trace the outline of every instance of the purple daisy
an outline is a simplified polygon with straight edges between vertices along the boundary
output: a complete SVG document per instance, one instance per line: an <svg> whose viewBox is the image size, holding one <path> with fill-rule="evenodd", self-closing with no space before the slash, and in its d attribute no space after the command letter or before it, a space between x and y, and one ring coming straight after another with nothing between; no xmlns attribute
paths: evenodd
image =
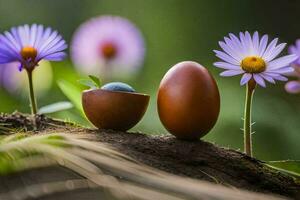
<svg viewBox="0 0 300 200"><path fill-rule="evenodd" d="M143 61L145 51L143 38L139 30L128 20L120 17L112 16L101 16L89 20L81 25L75 33L72 41L71 50L71 57L78 71L87 75L93 74L102 75L108 78L111 76L129 74L136 71L141 65Z"/></svg>
<svg viewBox="0 0 300 200"><path fill-rule="evenodd" d="M24 68L27 70L33 70L37 66L39 61L43 59L53 61L58 61L62 60L66 55L64 51L67 47L67 46L61 35L59 35L57 31L54 31L50 28L45 28L41 25L34 24L30 26L26 25L11 28L10 32L7 31L0 35L0 64L3 64L18 61L20 64L20 71Z"/></svg>
<svg viewBox="0 0 300 200"><path fill-rule="evenodd" d="M15 62L19 63L19 70L25 69L28 76L30 97L32 113L35 114L37 113L37 109L34 92L33 85L32 74L38 63L42 60L59 61L63 59L66 55L64 51L67 47L67 46L61 35L59 35L57 31L54 31L50 28L45 28L41 25L34 24L30 26L26 25L11 28L10 32L7 31L0 35L0 64L4 64L8 63Z"/></svg>
<svg viewBox="0 0 300 200"><path fill-rule="evenodd" d="M287 92L295 94L298 93L300 93L300 57L298 59L294 61L291 65L294 69L294 72L289 75L293 76L297 78L297 80L289 81L290 82L286 83L285 88ZM289 50L289 53L294 54L300 56L300 43L300 39L298 39L295 45L291 45L288 50Z"/></svg>
<svg viewBox="0 0 300 200"><path fill-rule="evenodd" d="M286 45L286 43L277 44L278 38L273 39L268 45L268 35L263 35L260 40L258 32L255 32L252 37L249 32L240 32L239 38L230 32L229 37L224 37L224 41L218 42L223 51L215 50L216 56L224 61L214 63L215 66L226 70L219 75L224 76L233 76L243 74L240 84L243 85L247 83L252 79L258 84L263 87L266 87L265 80L271 83L275 83L275 80L284 81L288 80L284 75L293 71L294 69L289 65L299 57L294 54L276 58L282 51Z"/></svg>
<svg viewBox="0 0 300 200"><path fill-rule="evenodd" d="M284 75L293 72L294 68L289 65L296 60L297 60L298 56L294 54L284 56L276 58L282 51L287 44L283 43L277 44L278 38L273 39L268 45L268 35L263 35L260 39L258 32L255 32L252 37L247 30L245 33L241 32L240 31L239 38L230 32L229 37L224 37L224 41L218 42L223 51L215 50L216 56L224 61L214 63L215 66L226 70L219 75L224 76L233 76L243 74L240 83L242 85L247 84L246 93L244 115L243 119L244 121L243 127L244 137L244 151L248 156L252 156L252 130L251 111L253 95L257 84L263 87L266 87L265 80L271 83L275 83L275 80L286 81L287 79Z"/></svg>

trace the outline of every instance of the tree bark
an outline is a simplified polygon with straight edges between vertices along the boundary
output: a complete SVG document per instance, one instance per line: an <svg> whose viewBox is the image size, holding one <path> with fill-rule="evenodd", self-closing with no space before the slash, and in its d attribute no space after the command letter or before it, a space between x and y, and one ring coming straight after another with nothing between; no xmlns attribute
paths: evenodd
<svg viewBox="0 0 300 200"><path fill-rule="evenodd" d="M264 193L277 194L296 199L300 199L300 181L283 173L277 171L269 167L262 162L254 158L249 157L243 153L226 148L219 147L211 143L200 140L192 142L179 140L169 135L153 136L149 134L128 132L122 132L110 130L100 130L84 128L57 120L51 119L41 115L36 117L36 127L33 126L32 120L29 116L17 113L11 115L5 114L0 115L0 123L5 130L3 133L7 133L10 129L22 129L30 133L39 134L58 132L70 134L75 134L82 138L93 141L109 144L119 151L133 158L142 163L169 173L181 176L208 181L230 187Z"/></svg>

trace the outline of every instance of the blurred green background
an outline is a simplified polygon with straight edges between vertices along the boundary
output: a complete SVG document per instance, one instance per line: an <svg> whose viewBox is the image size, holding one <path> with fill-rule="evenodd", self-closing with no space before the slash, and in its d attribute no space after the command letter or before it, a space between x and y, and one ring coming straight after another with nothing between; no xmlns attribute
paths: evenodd
<svg viewBox="0 0 300 200"><path fill-rule="evenodd" d="M217 75L222 71L214 68L211 64L217 60L211 50L218 49L217 42L230 32L236 33L247 30L252 32L257 30L261 33L266 33L290 44L300 37L300 28L298 24L300 2L295 0L286 1L248 0L150 0L25 0L0 0L0 32L6 30L13 26L29 23L40 23L57 29L69 43L76 28L83 22L94 16L110 14L111 15L118 15L129 19L139 27L145 38L146 46L146 56L144 66L138 75L129 80L125 80L138 91L151 94L151 103L144 118L134 129L151 134L160 134L167 133L159 121L156 109L156 93L160 80L168 69L179 61L188 60L197 61L209 69L217 80L221 95L221 114L215 127L204 139L226 147L242 150L243 136L241 131L245 88L239 85L240 77L228 78L221 78ZM300 139L300 95L291 95L284 92L283 83L278 83L274 85L269 84L266 89L258 88L254 97L253 119L257 122L254 126L254 155L258 158L264 160L300 159L299 143ZM14 96L0 89L0 112L12 112L16 110L23 112L30 112L27 97ZM64 79L77 84L76 80L81 76L75 72L70 60L58 63L52 63L55 80ZM37 100L40 107L58 101L67 100L54 81L51 90ZM80 116L77 111L74 109L52 115L53 116L88 125Z"/></svg>

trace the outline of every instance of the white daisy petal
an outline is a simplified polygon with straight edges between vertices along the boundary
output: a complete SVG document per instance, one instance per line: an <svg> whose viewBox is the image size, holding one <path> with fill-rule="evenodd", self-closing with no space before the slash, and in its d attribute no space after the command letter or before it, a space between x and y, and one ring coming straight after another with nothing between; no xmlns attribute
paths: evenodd
<svg viewBox="0 0 300 200"><path fill-rule="evenodd" d="M266 49L268 41L268 35L264 35L261 39L260 41L258 54L261 58L264 53Z"/></svg>
<svg viewBox="0 0 300 200"><path fill-rule="evenodd" d="M18 29L18 34L19 34L22 46L28 46L29 44L29 27L27 24L23 26L19 26Z"/></svg>
<svg viewBox="0 0 300 200"><path fill-rule="evenodd" d="M11 33L6 31L5 33L4 31L4 34L6 37L11 43L14 47L14 49L19 50L21 49L21 46L20 45L16 40Z"/></svg>
<svg viewBox="0 0 300 200"><path fill-rule="evenodd" d="M270 76L266 74L262 73L260 75L266 80L271 83L274 84L275 84L275 80Z"/></svg>
<svg viewBox="0 0 300 200"><path fill-rule="evenodd" d="M248 73L245 73L242 77L240 83L240 85L244 85L244 84L248 83L248 81L252 78L252 74Z"/></svg>
<svg viewBox="0 0 300 200"><path fill-rule="evenodd" d="M259 51L259 36L257 31L255 31L255 33L253 35L253 40L252 38L253 44L253 48L255 55L258 55Z"/></svg>
<svg viewBox="0 0 300 200"><path fill-rule="evenodd" d="M246 44L250 46L252 43L252 41L250 33L247 31L244 32L244 37Z"/></svg>
<svg viewBox="0 0 300 200"><path fill-rule="evenodd" d="M278 58L268 63L268 68L267 70L279 69L280 68L285 67L287 66L298 58L299 57L293 54L291 55L289 55Z"/></svg>
<svg viewBox="0 0 300 200"><path fill-rule="evenodd" d="M263 60L264 59L271 55L275 48L278 41L278 38L274 38L276 39L273 39L266 49L263 55L262 56Z"/></svg>
<svg viewBox="0 0 300 200"><path fill-rule="evenodd" d="M255 53L254 48L251 35L250 34L247 30L245 33L246 44L248 47L250 54L255 55L256 55L256 51Z"/></svg>
<svg viewBox="0 0 300 200"><path fill-rule="evenodd" d="M264 72L264 74L265 74L271 77L275 80L285 81L289 80L287 78L279 74L275 73Z"/></svg>
<svg viewBox="0 0 300 200"><path fill-rule="evenodd" d="M295 71L293 67L284 67L282 68L270 70L268 71L271 72L272 72L280 74L289 74Z"/></svg>
<svg viewBox="0 0 300 200"><path fill-rule="evenodd" d="M289 79L283 76L278 74L279 75L272 77L276 80L282 81L286 81Z"/></svg>
<svg viewBox="0 0 300 200"><path fill-rule="evenodd" d="M273 51L267 56L265 57L265 61L269 62L270 61L272 60L280 54L285 47L286 45L286 43L282 43L282 44L277 45Z"/></svg>
<svg viewBox="0 0 300 200"><path fill-rule="evenodd" d="M279 75L279 74L273 72L269 72L266 71L262 73L265 74L274 78L275 77Z"/></svg>
<svg viewBox="0 0 300 200"><path fill-rule="evenodd" d="M244 53L245 53L243 49L240 41L234 34L230 33L229 36L236 49L240 52L240 53L243 58Z"/></svg>
<svg viewBox="0 0 300 200"><path fill-rule="evenodd" d="M36 39L37 29L37 25L35 24L33 24L30 28L29 44L31 46L33 46Z"/></svg>
<svg viewBox="0 0 300 200"><path fill-rule="evenodd" d="M243 50L243 51L245 54L249 54L249 46L250 46L247 40L246 39L246 38L243 32L240 32L240 36L241 46Z"/></svg>
<svg viewBox="0 0 300 200"><path fill-rule="evenodd" d="M242 70L227 70L225 71L221 73L220 72L220 76L224 76L225 77L238 75L244 73L244 71Z"/></svg>
<svg viewBox="0 0 300 200"><path fill-rule="evenodd" d="M219 68L226 69L231 70L229 69L236 70L240 69L240 66L234 65L224 62L215 62L214 65L215 66Z"/></svg>
<svg viewBox="0 0 300 200"><path fill-rule="evenodd" d="M231 57L227 54L221 51L215 50L214 51L216 54L216 56L223 60L227 62L235 65L239 65L239 62L233 58Z"/></svg>
<svg viewBox="0 0 300 200"><path fill-rule="evenodd" d="M223 42L219 42L219 46L230 56L236 60L238 61L242 58L237 54L236 55L236 51L231 48L227 44Z"/></svg>
<svg viewBox="0 0 300 200"><path fill-rule="evenodd" d="M44 30L44 27L42 25L38 25L37 30L36 36L36 40L34 41L33 46L36 48L38 48L42 38Z"/></svg>
<svg viewBox="0 0 300 200"><path fill-rule="evenodd" d="M232 52L234 52L235 56L236 56L237 60L242 60L243 56L243 54L242 54L240 46L233 40L227 37L224 37L224 40L227 46L231 48Z"/></svg>
<svg viewBox="0 0 300 200"><path fill-rule="evenodd" d="M253 74L253 77L256 83L261 86L263 87L267 87L266 86L264 79L258 74Z"/></svg>

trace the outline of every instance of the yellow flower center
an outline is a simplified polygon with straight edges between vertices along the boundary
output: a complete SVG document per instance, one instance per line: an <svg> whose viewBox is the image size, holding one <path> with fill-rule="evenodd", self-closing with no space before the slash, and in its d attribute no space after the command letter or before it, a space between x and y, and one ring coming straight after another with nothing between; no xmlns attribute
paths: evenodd
<svg viewBox="0 0 300 200"><path fill-rule="evenodd" d="M37 50L34 48L30 46L27 46L22 48L20 53L23 59L26 60L31 59L31 61L34 61L37 55Z"/></svg>
<svg viewBox="0 0 300 200"><path fill-rule="evenodd" d="M240 65L243 70L248 73L260 73L265 71L266 69L266 65L265 61L261 58L256 56L250 56L248 57L247 57L242 60Z"/></svg>

